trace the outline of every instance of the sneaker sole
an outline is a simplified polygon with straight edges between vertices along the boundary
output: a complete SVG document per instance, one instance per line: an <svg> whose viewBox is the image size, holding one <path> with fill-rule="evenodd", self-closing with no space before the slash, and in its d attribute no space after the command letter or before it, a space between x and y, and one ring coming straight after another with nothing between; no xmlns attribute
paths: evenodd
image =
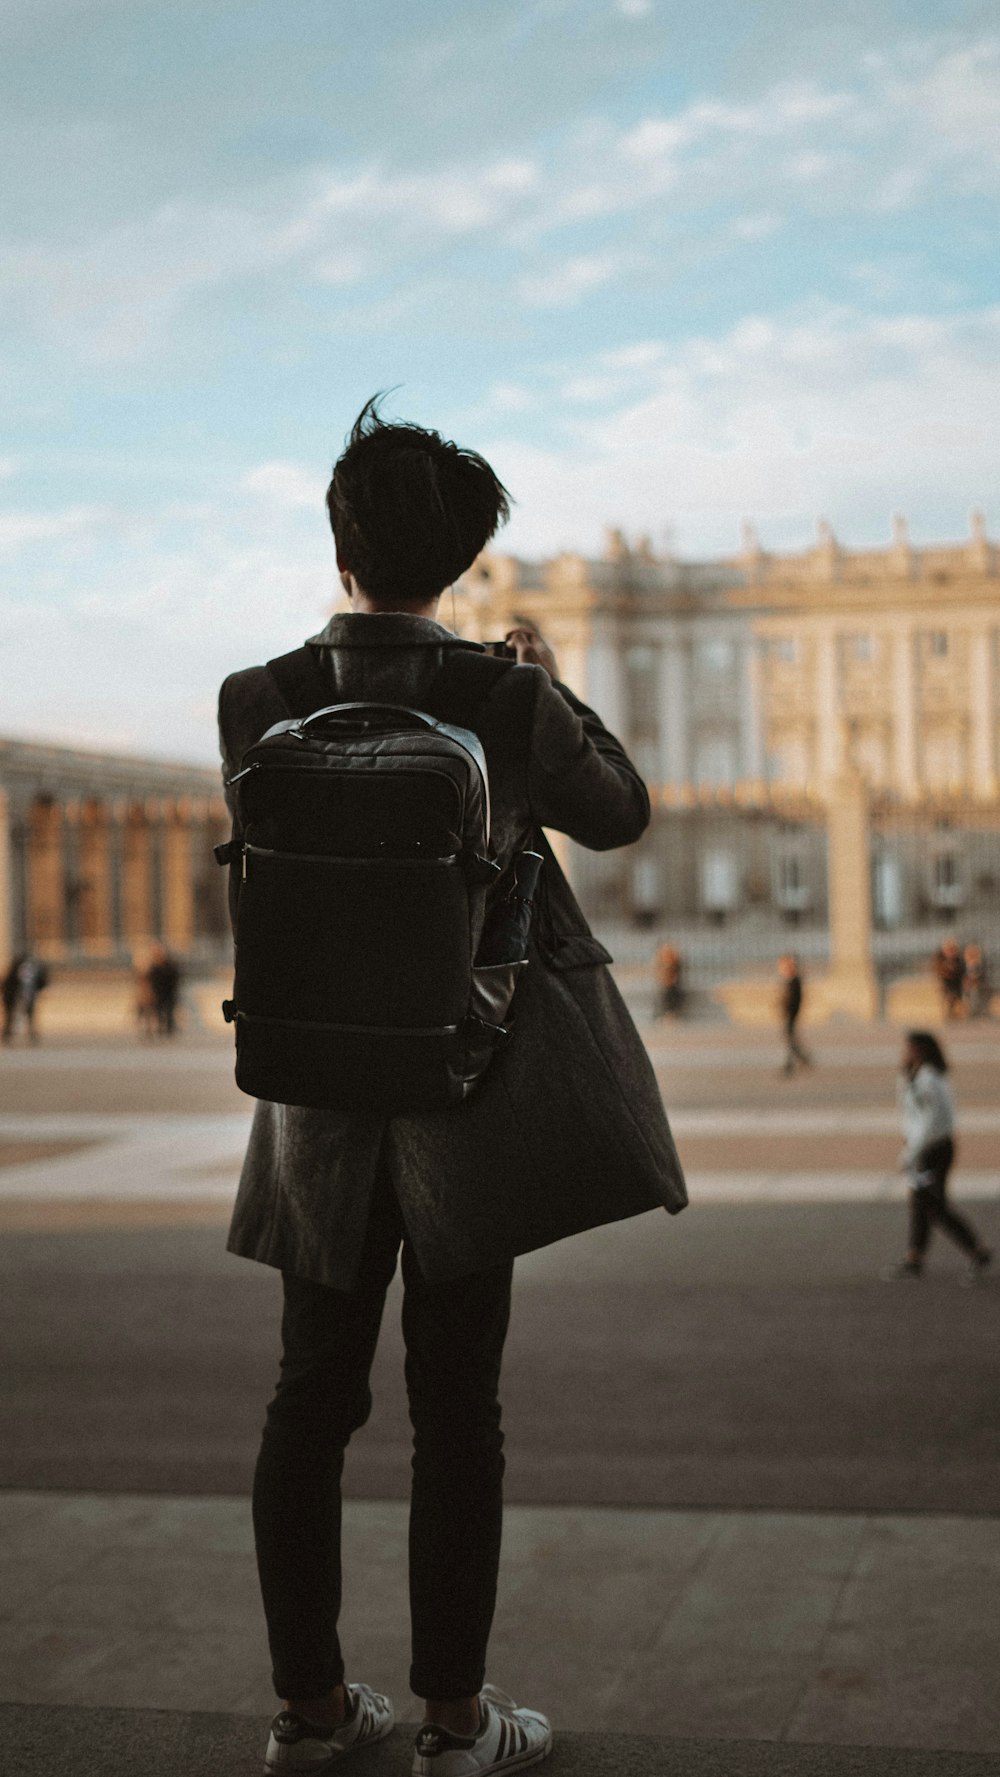
<svg viewBox="0 0 1000 1777"><path fill-rule="evenodd" d="M522 1770L541 1763L548 1757L552 1749L553 1740L551 1734L542 1749L536 1750L529 1749L524 1753L511 1757L505 1757L487 1766L479 1767L475 1773L470 1773L470 1777L492 1777L492 1774L512 1769ZM425 1777L424 1770L417 1770L416 1761L411 1772L411 1777ZM435 1762L426 1760L429 1774L433 1774Z"/></svg>
<svg viewBox="0 0 1000 1777"><path fill-rule="evenodd" d="M355 1752L371 1746L388 1737L396 1726L395 1717L375 1732L343 1749L336 1751L323 1763L304 1763L297 1766L292 1763L273 1764L266 1760L263 1767L264 1777L310 1777L320 1777L340 1766L341 1762Z"/></svg>

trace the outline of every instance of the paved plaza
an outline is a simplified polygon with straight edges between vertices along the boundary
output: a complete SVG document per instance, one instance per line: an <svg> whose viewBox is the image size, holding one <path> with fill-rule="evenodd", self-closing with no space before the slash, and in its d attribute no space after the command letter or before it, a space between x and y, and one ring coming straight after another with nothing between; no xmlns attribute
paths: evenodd
<svg viewBox="0 0 1000 1777"><path fill-rule="evenodd" d="M970 1777L1000 1770L999 1283L963 1289L961 1257L940 1243L920 1284L889 1287L878 1279L906 1232L893 1095L898 1036L886 1026L817 1031L815 1068L786 1081L773 1039L709 1024L645 1027L692 1183L692 1209L600 1230L521 1260L505 1380L509 1510L492 1668L494 1680L549 1709L561 1734L551 1771L803 1776ZM233 1087L229 1044L204 1035L155 1049L121 1036L8 1051L0 1059L0 1206L6 1382L0 1400L0 1516L5 1770L14 1777L91 1768L80 1736L99 1735L111 1771L250 1771L259 1767L260 1723L272 1707L246 1500L261 1413L275 1370L279 1279L222 1250L250 1108ZM394 1285L374 1380L376 1409L348 1458L346 1629L352 1672L393 1689L404 1717L416 1712L406 1686L405 1532L408 1444ZM952 1043L962 1142L954 1190L990 1243L1000 1247L1000 1033L982 1025L958 1030ZM405 1735L359 1766L359 1777L406 1770ZM626 1708L633 1738L622 1748L611 1737Z"/></svg>

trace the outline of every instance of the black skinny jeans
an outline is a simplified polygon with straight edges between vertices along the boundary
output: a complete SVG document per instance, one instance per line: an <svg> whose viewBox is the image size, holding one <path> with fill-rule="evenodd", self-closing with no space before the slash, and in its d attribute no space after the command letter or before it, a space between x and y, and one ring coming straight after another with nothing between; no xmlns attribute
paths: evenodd
<svg viewBox="0 0 1000 1777"><path fill-rule="evenodd" d="M946 1195L947 1178L954 1159L955 1149L952 1139L945 1138L930 1145L917 1159L921 1174L928 1177L928 1182L910 1190L910 1251L922 1258L928 1246L933 1224L937 1224L964 1250L971 1255L979 1251L979 1242L970 1224L948 1203Z"/></svg>
<svg viewBox="0 0 1000 1777"><path fill-rule="evenodd" d="M344 1680L344 1665L337 1629L341 1600L341 1478L346 1444L372 1410L369 1377L387 1291L402 1243L407 1392L414 1435L409 1543L409 1568L412 1644L411 1688L418 1697L442 1700L476 1695L481 1687L494 1608L501 1539L503 1458L498 1383L510 1308L512 1263L449 1282L428 1282L419 1272L392 1188L383 1182L376 1192L357 1282L348 1294L284 1273L283 1351L278 1389L269 1407L255 1474L253 1512L257 1559L277 1694L282 1698L319 1698Z"/></svg>

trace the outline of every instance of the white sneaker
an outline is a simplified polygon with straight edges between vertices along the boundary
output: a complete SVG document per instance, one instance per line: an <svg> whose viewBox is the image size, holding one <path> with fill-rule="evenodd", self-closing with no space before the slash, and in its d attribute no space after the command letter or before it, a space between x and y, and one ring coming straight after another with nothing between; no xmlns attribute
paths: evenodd
<svg viewBox="0 0 1000 1777"><path fill-rule="evenodd" d="M542 1761L551 1750L552 1734L548 1719L539 1712L517 1706L511 1698L492 1685L485 1685L480 1695L482 1723L479 1733L469 1738L457 1736L434 1724L424 1724L417 1736L411 1777L483 1777L487 1773L526 1768Z"/></svg>
<svg viewBox="0 0 1000 1777"><path fill-rule="evenodd" d="M346 1687L350 1712L343 1723L334 1729L314 1722L293 1711L281 1711L272 1721L265 1758L264 1773L323 1773L332 1769L343 1755L360 1746L384 1738L393 1728L395 1719L393 1706L389 1698L364 1684L350 1684Z"/></svg>

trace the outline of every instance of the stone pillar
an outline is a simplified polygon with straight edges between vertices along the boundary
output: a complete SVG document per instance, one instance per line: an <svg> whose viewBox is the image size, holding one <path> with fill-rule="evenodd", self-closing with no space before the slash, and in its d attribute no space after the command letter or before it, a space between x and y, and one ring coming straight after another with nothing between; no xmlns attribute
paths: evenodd
<svg viewBox="0 0 1000 1777"><path fill-rule="evenodd" d="M79 833L79 870L81 889L79 908L79 937L84 953L93 956L109 956L115 947L112 887L112 837L108 808L103 804L91 800L83 805Z"/></svg>
<svg viewBox="0 0 1000 1777"><path fill-rule="evenodd" d="M126 948L125 920L125 837L129 811L128 802L117 798L108 808L108 842L110 889L110 931L113 953L119 953Z"/></svg>
<svg viewBox="0 0 1000 1777"><path fill-rule="evenodd" d="M661 651L660 680L660 701L661 773L664 783L681 786L691 781L689 706L689 682L690 658L682 632L672 628Z"/></svg>
<svg viewBox="0 0 1000 1777"><path fill-rule="evenodd" d="M764 777L763 693L760 651L755 638L751 636L742 645L739 663L741 706L741 757L737 774L737 779L757 781Z"/></svg>
<svg viewBox="0 0 1000 1777"><path fill-rule="evenodd" d="M161 863L163 878L164 937L170 947L183 953L190 951L194 933L194 902L192 872L192 808L189 800L180 800L168 809L164 827Z"/></svg>
<svg viewBox="0 0 1000 1777"><path fill-rule="evenodd" d="M587 686L586 700L612 734L623 741L627 739L627 714L625 706L624 676L621 640L616 626L599 620L594 623L588 655Z"/></svg>
<svg viewBox="0 0 1000 1777"><path fill-rule="evenodd" d="M841 1012L867 1020L878 1014L878 995L872 960L872 916L867 791L859 773L848 770L834 781L828 808L828 874L830 937L830 971L821 989L827 1012Z"/></svg>
<svg viewBox="0 0 1000 1777"><path fill-rule="evenodd" d="M82 894L79 835L81 815L81 805L77 800L65 802L62 806L62 867L64 906L64 934L67 950L72 954L79 949L81 933L81 900Z"/></svg>
<svg viewBox="0 0 1000 1777"><path fill-rule="evenodd" d="M123 830L123 870L122 893L123 937L126 945L134 956L149 947L153 941L152 837L145 807L141 802L129 806Z"/></svg>
<svg viewBox="0 0 1000 1777"><path fill-rule="evenodd" d="M985 630L972 635L970 664L971 772L973 793L986 801L995 798L998 788L995 729L996 721L996 707L994 656L995 643L993 631Z"/></svg>
<svg viewBox="0 0 1000 1777"><path fill-rule="evenodd" d="M14 863L11 830L11 812L9 798L0 787L0 970L5 971L16 952L17 946L14 928Z"/></svg>
<svg viewBox="0 0 1000 1777"><path fill-rule="evenodd" d="M65 904L62 841L62 810L54 799L37 799L31 808L29 820L28 895L27 941L41 956L60 959L65 949Z"/></svg>
<svg viewBox="0 0 1000 1777"><path fill-rule="evenodd" d="M836 651L836 638L831 627L820 631L816 641L815 671L816 753L814 769L821 783L832 784L841 771L843 760L843 733L839 715L838 666Z"/></svg>
<svg viewBox="0 0 1000 1777"><path fill-rule="evenodd" d="M899 789L907 800L915 799L919 790L919 775L917 751L917 722L915 664L915 638L910 630L906 629L894 637L894 693L895 778Z"/></svg>

